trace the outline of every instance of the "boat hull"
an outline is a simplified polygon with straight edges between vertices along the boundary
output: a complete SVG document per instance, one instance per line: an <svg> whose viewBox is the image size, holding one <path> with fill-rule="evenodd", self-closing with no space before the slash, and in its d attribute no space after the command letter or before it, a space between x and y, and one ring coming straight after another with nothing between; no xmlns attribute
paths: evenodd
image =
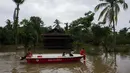
<svg viewBox="0 0 130 73"><path fill-rule="evenodd" d="M42 57L34 58L26 58L28 64L29 63L55 63L64 62L62 63L67 62L74 62L81 61L79 60L83 57L81 56L76 57L72 56L73 57L59 57L55 58L57 57L53 58L46 58Z"/></svg>

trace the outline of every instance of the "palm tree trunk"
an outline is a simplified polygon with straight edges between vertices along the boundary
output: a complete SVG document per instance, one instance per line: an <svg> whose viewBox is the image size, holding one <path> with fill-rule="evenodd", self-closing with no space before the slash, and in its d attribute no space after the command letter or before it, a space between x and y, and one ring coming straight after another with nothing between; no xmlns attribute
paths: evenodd
<svg viewBox="0 0 130 73"><path fill-rule="evenodd" d="M17 4L17 7L16 12L17 10L16 14L17 12L16 17L15 23L16 21L15 32L16 30L15 37L15 43L17 47L18 41L18 24L19 16L18 18L19 14L19 4Z"/></svg>
<svg viewBox="0 0 130 73"><path fill-rule="evenodd" d="M116 46L116 34L114 21L113 22L113 51L116 52L115 50Z"/></svg>
<svg viewBox="0 0 130 73"><path fill-rule="evenodd" d="M113 25L113 50L115 53L116 41L116 37L115 24L115 14L114 10L113 3L111 4L113 15L112 19Z"/></svg>
<svg viewBox="0 0 130 73"><path fill-rule="evenodd" d="M114 63L115 69L117 65L116 62L116 49L115 51L116 47L116 34L114 21L113 19L113 30L114 36L113 34L114 42L113 41L114 45L113 43L114 47L113 45L114 51Z"/></svg>

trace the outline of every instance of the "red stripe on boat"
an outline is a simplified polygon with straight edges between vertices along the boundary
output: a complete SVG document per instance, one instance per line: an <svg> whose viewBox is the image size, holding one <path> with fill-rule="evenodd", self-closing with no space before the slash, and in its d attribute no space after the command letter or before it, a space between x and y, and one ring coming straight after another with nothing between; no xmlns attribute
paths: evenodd
<svg viewBox="0 0 130 73"><path fill-rule="evenodd" d="M37 56L38 58L42 58L42 56Z"/></svg>

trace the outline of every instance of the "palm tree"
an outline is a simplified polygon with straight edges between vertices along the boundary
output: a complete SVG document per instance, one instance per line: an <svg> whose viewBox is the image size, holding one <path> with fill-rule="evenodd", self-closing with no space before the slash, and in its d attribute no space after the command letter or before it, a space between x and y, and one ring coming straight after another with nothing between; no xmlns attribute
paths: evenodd
<svg viewBox="0 0 130 73"><path fill-rule="evenodd" d="M62 28L60 26L61 22L57 19L53 22L55 23L54 27L58 29Z"/></svg>
<svg viewBox="0 0 130 73"><path fill-rule="evenodd" d="M24 3L25 0L13 0L13 1L16 5L16 7L14 11L13 20L14 18L14 23L15 35L15 44L17 44L17 37L18 39L17 34L18 29L16 28L18 28L18 24L19 14L19 10L20 10L19 6Z"/></svg>
<svg viewBox="0 0 130 73"><path fill-rule="evenodd" d="M99 4L95 7L95 11L99 11L98 10L103 8L103 9L100 14L98 19L99 21L102 17L103 18L103 22L106 23L107 20L109 22L109 26L112 26L113 32L114 41L114 45L116 45L116 36L115 27L117 24L118 19L118 15L120 11L120 5L122 5L124 10L126 10L128 7L127 2L126 4L125 0L99 0L103 2Z"/></svg>
<svg viewBox="0 0 130 73"><path fill-rule="evenodd" d="M68 26L69 23L68 22L63 24L67 25L64 27L66 28L64 28L66 33L68 33L69 25Z"/></svg>
<svg viewBox="0 0 130 73"><path fill-rule="evenodd" d="M12 23L8 18L6 22L7 25L4 27L7 28L8 30L12 30Z"/></svg>

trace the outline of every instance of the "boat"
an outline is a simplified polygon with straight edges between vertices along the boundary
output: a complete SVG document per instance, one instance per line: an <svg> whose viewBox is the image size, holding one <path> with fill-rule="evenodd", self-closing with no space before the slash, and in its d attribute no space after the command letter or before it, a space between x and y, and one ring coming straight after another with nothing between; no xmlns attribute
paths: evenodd
<svg viewBox="0 0 130 73"><path fill-rule="evenodd" d="M64 56L61 55L63 54L32 54L32 56L30 56L26 57L27 64L28 63L53 63L66 62L75 62L80 61L80 60L83 56L79 54L73 54L73 56L71 56L68 54L67 54Z"/></svg>

